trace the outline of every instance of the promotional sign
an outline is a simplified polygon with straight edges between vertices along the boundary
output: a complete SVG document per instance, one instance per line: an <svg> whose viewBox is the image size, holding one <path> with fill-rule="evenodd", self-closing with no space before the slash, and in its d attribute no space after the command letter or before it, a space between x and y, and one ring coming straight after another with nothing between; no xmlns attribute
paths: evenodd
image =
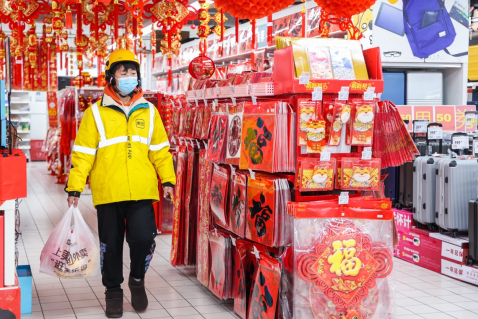
<svg viewBox="0 0 478 319"><path fill-rule="evenodd" d="M440 8L441 1L426 1L414 0L408 1L404 11L403 0L394 1L378 0L373 7L373 46L379 46L382 54L382 62L419 62L442 63L460 63L467 62L469 29L468 0L444 0L444 8Z"/></svg>
<svg viewBox="0 0 478 319"><path fill-rule="evenodd" d="M48 115L49 119L49 128L58 127L58 114L57 97L56 92L47 92Z"/></svg>
<svg viewBox="0 0 478 319"><path fill-rule="evenodd" d="M412 132L412 121L424 119L433 122L441 123L443 126L443 131L452 131L465 132L465 124L466 122L465 111L476 111L476 105L464 105L462 106L396 106L403 120L409 120L408 130ZM474 126L468 125L466 129L469 132L474 131Z"/></svg>
<svg viewBox="0 0 478 319"><path fill-rule="evenodd" d="M455 110L453 106L436 106L435 109L435 117L434 122L441 123L443 126L443 131L454 131L455 129Z"/></svg>

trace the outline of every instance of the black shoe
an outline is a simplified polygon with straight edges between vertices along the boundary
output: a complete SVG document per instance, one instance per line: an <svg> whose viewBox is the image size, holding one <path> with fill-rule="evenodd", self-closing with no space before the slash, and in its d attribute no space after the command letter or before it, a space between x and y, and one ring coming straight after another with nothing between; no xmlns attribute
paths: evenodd
<svg viewBox="0 0 478 319"><path fill-rule="evenodd" d="M136 281L130 274L128 285L130 289L131 293L131 304L135 311L140 312L144 311L147 309L148 303L147 295L145 289L144 282L144 278L139 281Z"/></svg>
<svg viewBox="0 0 478 319"><path fill-rule="evenodd" d="M123 314L123 289L116 291L108 291L108 289L105 293L106 307L105 315L109 318L121 318Z"/></svg>

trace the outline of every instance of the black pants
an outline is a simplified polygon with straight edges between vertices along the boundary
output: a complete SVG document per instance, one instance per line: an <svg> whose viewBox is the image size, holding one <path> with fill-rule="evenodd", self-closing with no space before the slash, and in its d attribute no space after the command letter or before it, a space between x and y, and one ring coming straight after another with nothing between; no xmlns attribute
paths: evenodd
<svg viewBox="0 0 478 319"><path fill-rule="evenodd" d="M152 259L155 247L155 238L157 233L154 210L151 200L142 200L140 201L128 201L99 205L97 205L98 225L100 244L102 283L109 290L119 290L124 280L123 275L123 248L125 229L126 231L126 240L129 245L130 251L130 272L131 276L137 279L143 279Z"/></svg>

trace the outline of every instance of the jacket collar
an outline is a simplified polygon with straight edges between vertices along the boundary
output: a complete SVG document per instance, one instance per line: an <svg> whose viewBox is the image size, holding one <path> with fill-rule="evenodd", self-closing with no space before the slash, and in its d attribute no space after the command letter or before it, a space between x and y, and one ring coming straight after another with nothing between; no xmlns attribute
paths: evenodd
<svg viewBox="0 0 478 319"><path fill-rule="evenodd" d="M120 105L119 103L115 101L112 97L107 94L103 94L103 97L101 102L101 106L114 106L119 107ZM147 100L143 97L140 97L140 98L136 100L130 105L132 111L133 110L141 107L136 107L142 104L146 104L146 105L142 107L148 108L149 108L149 104Z"/></svg>

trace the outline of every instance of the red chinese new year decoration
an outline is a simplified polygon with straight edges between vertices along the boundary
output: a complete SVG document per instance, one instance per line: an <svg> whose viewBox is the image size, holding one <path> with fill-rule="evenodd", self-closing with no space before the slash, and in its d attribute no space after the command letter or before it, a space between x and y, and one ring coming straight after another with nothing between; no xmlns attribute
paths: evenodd
<svg viewBox="0 0 478 319"><path fill-rule="evenodd" d="M163 33L165 36L161 43L161 50L163 54L168 57L168 86L171 86L172 82L172 54L177 55L180 45L180 32L182 28L187 22L189 20L194 20L197 15L195 9L191 6L189 4L187 0L172 1L166 0L156 0L144 6L144 18L149 19L159 27L161 28Z"/></svg>
<svg viewBox="0 0 478 319"><path fill-rule="evenodd" d="M360 314L359 308L364 298L369 296L369 291L375 287L377 278L387 277L392 271L391 257L386 248L386 244L379 242L373 242L369 235L363 233L361 229L357 228L353 222L348 220L334 220L329 223L323 236L316 241L313 252L301 254L298 258L298 273L302 279L315 285L328 299L333 301L336 308L349 317L354 312Z"/></svg>
<svg viewBox="0 0 478 319"><path fill-rule="evenodd" d="M322 31L322 37L328 37L329 29L326 23L338 24L342 31L350 31L351 39L357 40L363 37L360 31L353 23L351 17L356 14L364 12L372 6L377 1L373 0L314 0L322 10L321 12L320 27Z"/></svg>

